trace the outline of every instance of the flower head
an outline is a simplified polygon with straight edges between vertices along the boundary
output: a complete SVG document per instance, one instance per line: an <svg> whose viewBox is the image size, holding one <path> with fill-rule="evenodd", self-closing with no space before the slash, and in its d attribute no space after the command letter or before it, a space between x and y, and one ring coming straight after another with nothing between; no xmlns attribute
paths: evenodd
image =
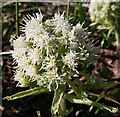
<svg viewBox="0 0 120 117"><path fill-rule="evenodd" d="M24 19L25 24L22 25L24 25L21 30L22 31L24 32L24 36L20 36L16 39L11 41L14 49L13 52L13 57L16 62L18 65L17 69L15 73L15 80L18 81L18 85L21 86L31 86L33 84L36 86L41 86L45 87L51 91L57 89L59 84L64 84L73 76L79 75L77 68L79 64L78 62L82 60L86 60L93 61L93 60L92 58L91 60L89 55L93 55L94 59L96 58L97 52L95 52L96 47L90 43L88 42L86 38L88 34L85 29L83 29L81 24L79 22L76 26L72 26L69 22L64 16L64 12L61 16L60 13L54 15L54 17L45 21L42 20L43 16L41 12L37 13L32 16L31 15L27 15Z"/></svg>

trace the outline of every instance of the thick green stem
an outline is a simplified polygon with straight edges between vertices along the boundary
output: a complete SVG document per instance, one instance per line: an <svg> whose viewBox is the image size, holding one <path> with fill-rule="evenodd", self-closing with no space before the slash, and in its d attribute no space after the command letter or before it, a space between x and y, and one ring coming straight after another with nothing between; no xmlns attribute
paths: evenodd
<svg viewBox="0 0 120 117"><path fill-rule="evenodd" d="M54 117L55 117L55 116L58 112L59 117L61 115L63 117L64 117L64 116L66 112L66 99L64 95L65 88L66 86L64 84L62 85L63 84L59 85L58 89L56 90L55 91L53 100L51 108L51 112L53 116Z"/></svg>
<svg viewBox="0 0 120 117"><path fill-rule="evenodd" d="M18 1L16 0L16 6L15 4L16 8L16 34L18 37L19 34L19 32L18 21L19 23L18 18L19 20L18 15Z"/></svg>

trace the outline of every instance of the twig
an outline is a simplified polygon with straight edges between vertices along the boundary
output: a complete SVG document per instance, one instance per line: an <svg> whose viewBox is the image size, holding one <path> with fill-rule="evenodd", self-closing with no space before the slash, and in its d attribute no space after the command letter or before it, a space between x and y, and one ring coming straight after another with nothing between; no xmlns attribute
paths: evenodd
<svg viewBox="0 0 120 117"><path fill-rule="evenodd" d="M2 7L6 7L5 6L15 3L12 1L8 1L10 2L4 2L3 1L2 6L0 6L0 9Z"/></svg>
<svg viewBox="0 0 120 117"><path fill-rule="evenodd" d="M107 100L111 101L120 105L120 103L117 101L113 99L106 96L102 97L106 100ZM101 95L92 93L89 93L89 95L91 95L95 96L99 98Z"/></svg>
<svg viewBox="0 0 120 117"><path fill-rule="evenodd" d="M11 54L14 52L12 51L8 52L0 52L0 55Z"/></svg>

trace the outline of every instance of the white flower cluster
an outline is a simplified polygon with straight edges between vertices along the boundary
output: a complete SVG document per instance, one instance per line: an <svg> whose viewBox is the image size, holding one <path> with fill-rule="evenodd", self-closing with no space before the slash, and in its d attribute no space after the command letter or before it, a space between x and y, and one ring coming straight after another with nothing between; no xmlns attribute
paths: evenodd
<svg viewBox="0 0 120 117"><path fill-rule="evenodd" d="M91 0L89 8L90 15L91 21L95 23L95 24L99 24L102 25L102 28L109 28L112 26L110 25L115 26L117 23L118 25L120 13L120 1L118 0Z"/></svg>
<svg viewBox="0 0 120 117"><path fill-rule="evenodd" d="M24 18L24 22L22 27L21 28L21 32L25 32L16 39L11 39L11 43L12 43L14 49L13 54L12 53L14 59L17 64L17 69L15 72L15 81L19 81L18 85L22 87L31 86L43 86L49 89L49 91L56 89L57 89L59 83L60 84L65 84L67 80L74 76L78 76L79 75L79 71L77 69L79 64L83 61L92 61L97 57L98 49L93 44L88 42L86 38L88 34L88 33L85 32L85 28L84 30L79 22L76 26L72 26L64 16L64 12L61 16L60 13L54 15L54 17L45 21L43 21L43 16L41 12L37 13L36 13L32 16L33 15L28 15Z"/></svg>

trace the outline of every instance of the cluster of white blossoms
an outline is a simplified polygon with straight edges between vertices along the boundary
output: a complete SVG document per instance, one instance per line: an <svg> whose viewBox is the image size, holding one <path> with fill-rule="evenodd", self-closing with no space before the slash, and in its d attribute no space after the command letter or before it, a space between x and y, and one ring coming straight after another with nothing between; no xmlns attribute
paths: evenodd
<svg viewBox="0 0 120 117"><path fill-rule="evenodd" d="M13 48L14 48L12 56L13 56L14 60L17 65L15 73L15 81L18 81L18 85L22 87L37 86L41 86L45 87L51 91L57 89L58 85L60 84L64 84L70 79L74 76L75 77L79 76L78 66L84 61L88 61L90 62L96 59L97 58L98 50L93 44L87 41L87 37L88 33L83 29L81 24L79 23L75 26L69 23L68 19L64 18L64 13L62 14L59 13L54 15L54 17L45 21L43 21L43 16L41 12L39 12L32 15L27 15L24 19L24 23L22 23L21 31L24 33L15 39L12 38L11 41Z"/></svg>
<svg viewBox="0 0 120 117"><path fill-rule="evenodd" d="M120 19L120 0L91 0L89 8L90 15L91 21L95 23L96 24L104 25L101 27L104 28L108 28L108 29L112 26L110 25L114 26L118 25L118 23Z"/></svg>

